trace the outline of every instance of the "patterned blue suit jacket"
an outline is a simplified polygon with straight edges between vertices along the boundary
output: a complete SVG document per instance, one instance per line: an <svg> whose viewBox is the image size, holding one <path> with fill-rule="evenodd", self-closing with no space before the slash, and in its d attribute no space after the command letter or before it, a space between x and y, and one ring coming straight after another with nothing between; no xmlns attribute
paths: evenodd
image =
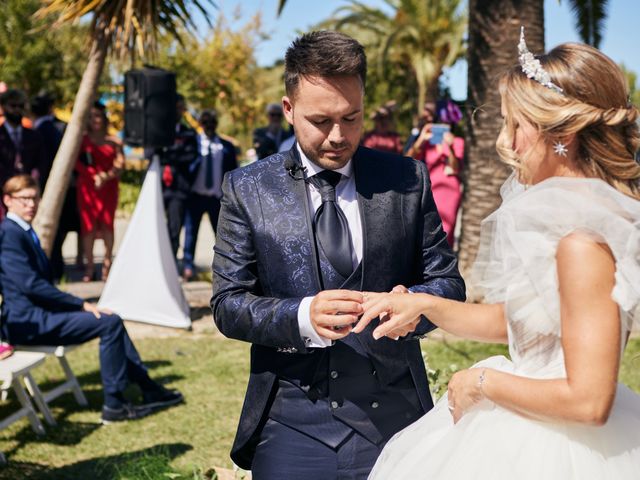
<svg viewBox="0 0 640 480"><path fill-rule="evenodd" d="M320 279L316 259L308 197L304 181L293 179L283 165L290 154L299 163L294 147L290 152L278 153L230 173L225 177L213 266L213 295L211 304L216 324L224 335L251 343L251 373L246 397L232 453L233 460L244 469L250 467L260 422L268 411L279 368L308 353L298 328L297 311L302 298L317 294L320 289ZM364 237L362 290L385 292L400 284L407 286L413 290L461 300L465 299L465 285L458 271L456 258L448 246L430 188L429 176L424 164L408 158L360 147L353 158L355 179ZM424 317L415 332L403 341L395 341L385 338L375 341L370 333L378 322L373 322L358 338L375 366L381 381L392 385L394 381L394 365L409 365L419 398L425 411L432 407L424 366L417 337L435 327Z"/></svg>

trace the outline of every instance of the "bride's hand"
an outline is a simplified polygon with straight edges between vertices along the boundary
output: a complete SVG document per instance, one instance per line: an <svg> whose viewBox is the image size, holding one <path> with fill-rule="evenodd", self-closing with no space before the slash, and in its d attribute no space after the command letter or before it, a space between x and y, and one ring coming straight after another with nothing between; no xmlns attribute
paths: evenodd
<svg viewBox="0 0 640 480"><path fill-rule="evenodd" d="M481 386L480 377L484 374L485 370L480 368L473 368L460 371L454 374L448 384L448 403L449 409L453 417L454 423L458 422L469 408L481 401L484 397Z"/></svg>
<svg viewBox="0 0 640 480"><path fill-rule="evenodd" d="M364 309L364 313L352 331L359 334L371 321L377 317L381 317L381 323L373 332L373 338L378 339L384 336L395 339L414 331L420 320L421 311L418 303L413 295L409 293L400 293L402 287L400 286L395 288L392 293L381 293L367 292L363 293L365 301L363 305Z"/></svg>

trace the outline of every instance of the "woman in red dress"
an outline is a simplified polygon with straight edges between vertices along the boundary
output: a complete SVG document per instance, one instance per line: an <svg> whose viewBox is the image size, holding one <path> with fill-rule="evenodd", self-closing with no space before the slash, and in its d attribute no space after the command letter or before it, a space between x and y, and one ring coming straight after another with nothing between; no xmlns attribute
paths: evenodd
<svg viewBox="0 0 640 480"><path fill-rule="evenodd" d="M124 163L124 156L120 140L107 134L108 122L105 106L97 101L91 109L87 132L83 139L79 157L76 167L78 173L77 184L77 200L80 217L81 232L84 255L86 259L84 281L90 281L96 278L94 269L93 246L97 235L104 240L105 252L102 270L103 280L107 276L111 265L114 236L114 218L118 200L118 178Z"/></svg>
<svg viewBox="0 0 640 480"><path fill-rule="evenodd" d="M461 118L462 114L457 106L449 100L425 103L421 120L424 124L415 142L407 151L407 155L425 162L429 172L434 200L442 221L449 245L453 247L456 221L462 195L462 188L459 173L464 155L464 140L451 134L451 129ZM448 125L449 129L436 139L434 135L434 124L442 133L444 125Z"/></svg>

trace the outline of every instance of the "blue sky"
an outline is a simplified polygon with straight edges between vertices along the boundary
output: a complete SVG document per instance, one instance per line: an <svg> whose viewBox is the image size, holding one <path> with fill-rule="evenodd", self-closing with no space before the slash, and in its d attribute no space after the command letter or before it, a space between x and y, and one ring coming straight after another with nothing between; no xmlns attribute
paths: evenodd
<svg viewBox="0 0 640 480"><path fill-rule="evenodd" d="M283 56L287 47L300 31L305 31L312 25L327 18L338 8L348 4L348 0L289 0L281 16L277 18L276 13L278 0L215 0L218 6L229 20L239 6L243 14L240 24L256 10L261 10L265 29L271 36L270 40L263 42L257 51L259 65L270 65ZM610 0L608 17L601 50L617 62L621 62L640 76L640 0ZM545 0L545 19L546 45L548 49L560 43L568 41L579 41L567 1ZM466 62L462 61L445 73L454 99L464 99L466 95ZM362 0L366 3L376 6L384 6L383 0ZM516 49L514 44L514 59Z"/></svg>

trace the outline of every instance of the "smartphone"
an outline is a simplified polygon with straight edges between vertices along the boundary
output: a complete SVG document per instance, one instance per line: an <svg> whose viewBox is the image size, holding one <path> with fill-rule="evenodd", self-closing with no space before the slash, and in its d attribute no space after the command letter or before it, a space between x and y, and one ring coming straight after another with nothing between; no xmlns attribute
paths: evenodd
<svg viewBox="0 0 640 480"><path fill-rule="evenodd" d="M428 142L432 145L437 145L443 143L443 138L445 133L450 131L450 126L446 124L433 124L431 130L432 135Z"/></svg>

